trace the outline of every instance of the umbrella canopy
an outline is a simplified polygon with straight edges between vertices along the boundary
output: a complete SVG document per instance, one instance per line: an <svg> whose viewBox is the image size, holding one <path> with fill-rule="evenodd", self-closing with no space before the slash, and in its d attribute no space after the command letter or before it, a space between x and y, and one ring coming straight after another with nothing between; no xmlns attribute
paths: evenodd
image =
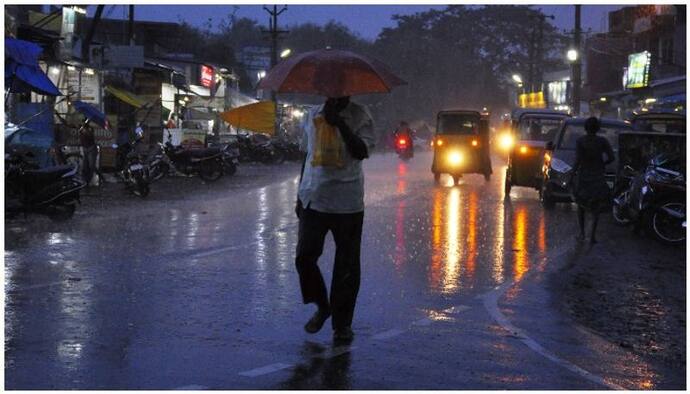
<svg viewBox="0 0 690 394"><path fill-rule="evenodd" d="M373 93L389 93L393 87L407 83L394 75L383 63L349 51L329 49L322 49L293 56L275 66L261 82L258 88L276 91L280 93L301 93L312 94L329 97L339 97Z"/></svg>
<svg viewBox="0 0 690 394"><path fill-rule="evenodd" d="M264 101L235 108L220 114L221 118L234 127L265 133L272 135L274 131L276 115L275 110L275 103L271 101Z"/></svg>
<svg viewBox="0 0 690 394"><path fill-rule="evenodd" d="M73 101L74 108L81 113L89 120L106 129L108 128L108 123L106 117L107 116L95 107L87 103L80 101Z"/></svg>
<svg viewBox="0 0 690 394"><path fill-rule="evenodd" d="M56 96L62 95L60 91L41 69L38 64L38 57L42 52L42 48L37 44L27 41L10 38L5 38L5 84L11 93L24 93L33 91L43 95Z"/></svg>

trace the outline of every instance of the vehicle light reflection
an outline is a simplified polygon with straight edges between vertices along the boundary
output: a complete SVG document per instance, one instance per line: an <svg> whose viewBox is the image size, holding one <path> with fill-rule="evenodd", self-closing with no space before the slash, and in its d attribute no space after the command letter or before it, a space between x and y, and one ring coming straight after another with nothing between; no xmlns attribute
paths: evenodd
<svg viewBox="0 0 690 394"><path fill-rule="evenodd" d="M514 217L513 228L514 233L513 240L514 273L515 280L519 281L529 269L529 264L527 250L527 243L528 219L527 208L524 206L520 206L517 210Z"/></svg>
<svg viewBox="0 0 690 394"><path fill-rule="evenodd" d="M459 276L461 252L460 231L461 210L460 201L460 192L457 188L453 188L449 192L447 208L446 213L447 217L445 242L446 244L445 253L446 259L444 267L443 284L443 293L449 294L459 286Z"/></svg>

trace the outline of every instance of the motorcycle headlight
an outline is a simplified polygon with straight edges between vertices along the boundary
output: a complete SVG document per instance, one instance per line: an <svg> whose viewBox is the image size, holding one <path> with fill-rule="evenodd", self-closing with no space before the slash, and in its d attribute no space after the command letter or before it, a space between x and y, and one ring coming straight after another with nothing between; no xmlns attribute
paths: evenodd
<svg viewBox="0 0 690 394"><path fill-rule="evenodd" d="M557 172L562 173L567 173L569 172L573 169L570 165L563 161L557 158L552 157L550 163L551 169L552 169Z"/></svg>

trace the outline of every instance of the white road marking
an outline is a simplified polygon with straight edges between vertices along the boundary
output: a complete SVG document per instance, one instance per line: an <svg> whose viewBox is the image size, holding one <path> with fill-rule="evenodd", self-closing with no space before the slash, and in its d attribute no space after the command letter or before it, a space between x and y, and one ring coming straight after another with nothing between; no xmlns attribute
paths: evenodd
<svg viewBox="0 0 690 394"><path fill-rule="evenodd" d="M243 372L239 372L239 375L249 377L257 377L290 368L294 368L295 363L275 363ZM311 356L315 358L330 359L350 352L357 348L349 345L333 347L327 354L322 354ZM405 333L407 329L393 328L374 335L369 338L372 340L386 340ZM457 314L471 308L463 305L458 305L444 310L441 312ZM425 317L411 323L411 326L427 326L433 323L432 319ZM329 345L323 345L324 347Z"/></svg>
<svg viewBox="0 0 690 394"><path fill-rule="evenodd" d="M493 319L506 330L532 350L560 366L573 372L588 380L608 388L618 390L624 390L626 389L614 383L608 382L600 376L594 374L566 360L561 358L547 350L537 342L531 338L522 330L512 325L505 315L501 312L498 306L498 301L505 293L510 288L516 283L513 279L497 287L483 296L484 306ZM561 253L557 258L562 256L566 253ZM530 275L529 272L523 280Z"/></svg>
<svg viewBox="0 0 690 394"><path fill-rule="evenodd" d="M405 332L405 330L395 328L380 333L373 336L371 338L375 340L384 340L392 338L401 334Z"/></svg>
<svg viewBox="0 0 690 394"><path fill-rule="evenodd" d="M189 385L175 388L174 390L187 390L191 391L202 390L208 390L209 388L205 386L201 385L191 384L193 385Z"/></svg>
<svg viewBox="0 0 690 394"><path fill-rule="evenodd" d="M249 377L255 377L268 374L285 369L290 368L294 366L294 364L276 363L247 371L240 372L239 375Z"/></svg>

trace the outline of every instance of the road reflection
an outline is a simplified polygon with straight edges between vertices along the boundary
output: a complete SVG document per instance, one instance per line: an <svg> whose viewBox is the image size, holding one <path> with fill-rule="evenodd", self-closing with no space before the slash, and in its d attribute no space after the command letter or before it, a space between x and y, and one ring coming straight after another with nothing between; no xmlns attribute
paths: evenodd
<svg viewBox="0 0 690 394"><path fill-rule="evenodd" d="M544 212L531 204L519 202L512 206L510 202L496 201L492 205L482 194L482 190L455 186L450 188L440 187L433 191L431 204L430 231L431 250L427 280L432 292L447 295L482 284L498 285L509 279L521 280L530 269L536 266L536 262L542 260L546 253L548 237Z"/></svg>

